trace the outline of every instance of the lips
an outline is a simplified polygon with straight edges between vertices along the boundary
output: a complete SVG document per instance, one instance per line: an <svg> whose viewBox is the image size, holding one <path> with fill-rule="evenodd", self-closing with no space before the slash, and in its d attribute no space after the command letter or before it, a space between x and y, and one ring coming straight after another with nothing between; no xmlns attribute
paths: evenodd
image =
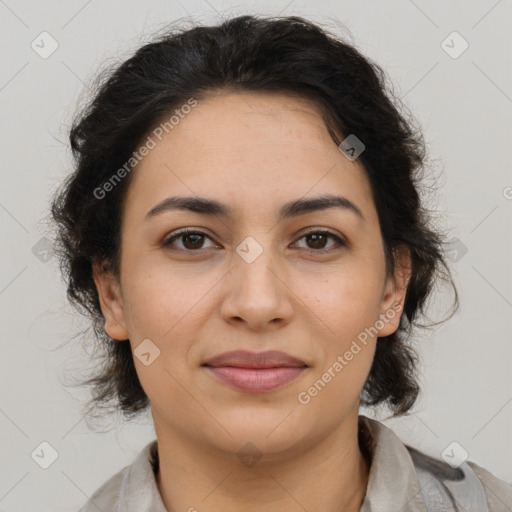
<svg viewBox="0 0 512 512"><path fill-rule="evenodd" d="M273 391L295 380L307 370L308 365L302 361L288 354L277 351L270 351L259 353L244 351L234 351L215 356L202 365L213 376L219 381L237 390L252 393L261 393Z"/></svg>
<svg viewBox="0 0 512 512"><path fill-rule="evenodd" d="M261 369L285 367L307 367L308 365L302 361L286 353L278 351L269 351L257 353L241 350L237 350L221 354L210 359L202 366L217 367L232 367L256 369Z"/></svg>

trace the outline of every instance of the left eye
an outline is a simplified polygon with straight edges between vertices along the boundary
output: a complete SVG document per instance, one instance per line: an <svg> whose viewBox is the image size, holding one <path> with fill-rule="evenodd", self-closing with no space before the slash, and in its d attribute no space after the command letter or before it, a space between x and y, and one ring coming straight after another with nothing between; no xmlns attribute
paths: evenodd
<svg viewBox="0 0 512 512"><path fill-rule="evenodd" d="M332 248L332 247L325 249L325 243L329 238L335 241L337 245L343 246L345 245L344 241L339 237L328 231L311 231L301 236L298 240L308 239L309 243L313 243L314 247L313 249L307 248L305 249L314 252L326 251Z"/></svg>
<svg viewBox="0 0 512 512"><path fill-rule="evenodd" d="M173 246L175 240L181 239L183 247L175 247L178 249L193 252L201 249L205 238L212 240L206 233L199 231L194 231L186 229L175 234L162 243L164 247ZM313 248L306 247L305 249L312 252L316 252L327 251L333 247L327 248L326 249L325 244L328 239L334 240L339 246L344 246L345 244L341 238L328 231L312 231L302 235L299 240L306 239L308 244L313 244Z"/></svg>

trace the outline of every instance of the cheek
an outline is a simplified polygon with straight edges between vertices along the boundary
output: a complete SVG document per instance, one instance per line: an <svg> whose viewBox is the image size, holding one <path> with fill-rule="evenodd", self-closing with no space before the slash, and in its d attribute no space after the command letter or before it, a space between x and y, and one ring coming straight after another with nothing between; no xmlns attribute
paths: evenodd
<svg viewBox="0 0 512 512"><path fill-rule="evenodd" d="M304 279L300 285L305 303L314 314L309 315L321 331L317 338L322 355L320 364L313 380L320 379L319 386L323 389L320 401L339 400L343 397L350 402L358 399L360 391L370 370L374 355L376 340L376 332L373 328L379 317L379 302L381 290L380 281L381 277L372 267L360 265L345 265L342 270L330 273L319 279Z"/></svg>
<svg viewBox="0 0 512 512"><path fill-rule="evenodd" d="M344 339L351 335L356 335L362 330L375 322L378 317L382 277L370 267L346 264L338 270L332 270L316 276L305 274L296 282L298 296L316 315L318 319L323 320L328 335Z"/></svg>
<svg viewBox="0 0 512 512"><path fill-rule="evenodd" d="M151 339L161 350L161 359L166 365L186 367L183 363L190 357L189 351L201 326L206 324L212 313L212 293L221 276L216 274L191 272L183 267L157 262L151 265L149 261L143 262L142 258L134 258L137 264L125 266L125 280L123 287L126 323L132 345L135 349L143 339ZM180 360L182 365L177 364Z"/></svg>
<svg viewBox="0 0 512 512"><path fill-rule="evenodd" d="M151 271L137 271L137 267L126 267L126 274L129 278L124 286L126 318L136 370L142 386L152 403L165 407L170 407L180 403L185 408L188 397L179 384L190 378L191 367L187 364L190 349L199 327L205 322L204 317L205 296L213 284L207 279L198 279L178 278L170 272L159 272L155 266ZM137 348L142 341L147 339L151 340L157 348L158 355L148 366L137 358Z"/></svg>
<svg viewBox="0 0 512 512"><path fill-rule="evenodd" d="M192 309L206 293L189 284L168 278L166 279L148 274L141 276L141 279L134 279L131 286L128 290L126 304L130 320L127 320L128 330L132 333L146 337L154 337L162 340L170 335L176 326L186 315L191 313Z"/></svg>

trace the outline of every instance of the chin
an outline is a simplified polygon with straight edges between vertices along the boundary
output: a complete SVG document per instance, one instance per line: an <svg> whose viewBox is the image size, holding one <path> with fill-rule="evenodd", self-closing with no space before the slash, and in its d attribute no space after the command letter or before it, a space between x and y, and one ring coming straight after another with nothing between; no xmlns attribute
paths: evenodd
<svg viewBox="0 0 512 512"><path fill-rule="evenodd" d="M252 443L263 452L276 454L285 453L287 449L300 443L305 438L309 437L307 431L308 427L307 422L290 412L292 408L269 408L257 407L249 410L248 406L221 416L217 414L216 419L231 435L222 436L226 443L225 447L231 451L238 450L247 443Z"/></svg>

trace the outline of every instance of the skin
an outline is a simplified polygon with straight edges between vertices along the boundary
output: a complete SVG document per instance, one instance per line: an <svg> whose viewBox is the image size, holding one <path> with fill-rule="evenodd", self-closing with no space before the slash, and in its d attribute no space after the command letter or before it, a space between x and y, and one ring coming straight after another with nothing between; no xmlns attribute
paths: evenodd
<svg viewBox="0 0 512 512"><path fill-rule="evenodd" d="M138 377L150 400L159 449L160 467L157 482L166 510L235 511L358 511L365 496L370 468L359 449L357 425L360 394L371 367L377 337L370 337L364 347L306 406L298 402L298 394L309 389L363 331L396 305L403 306L411 268L408 250L398 251L395 275L387 275L379 221L364 168L357 159L350 162L332 140L314 103L289 94L224 92L203 100L136 166L123 209L120 276L115 276L94 266L94 274L108 335L117 340L129 339L133 351L143 340L150 339L161 353L148 367L134 357ZM295 380L274 391L255 394L240 392L213 378L201 364L213 356L236 348L253 351L280 350L305 361L310 367ZM230 219L184 211L168 211L145 221L146 212L168 196L199 196L219 200L234 209ZM364 220L348 210L331 208L276 222L279 206L291 200L333 193L345 196L362 210ZM235 250L248 235L254 238L264 251L249 264ZM204 238L181 237L174 241L174 248L161 246L171 233L186 227L206 233ZM262 457L252 468L242 462L236 454L250 441ZM331 237L320 241L303 236L314 228L331 231L347 243L342 247ZM398 329L400 313L378 330L378 336L387 336Z"/></svg>

